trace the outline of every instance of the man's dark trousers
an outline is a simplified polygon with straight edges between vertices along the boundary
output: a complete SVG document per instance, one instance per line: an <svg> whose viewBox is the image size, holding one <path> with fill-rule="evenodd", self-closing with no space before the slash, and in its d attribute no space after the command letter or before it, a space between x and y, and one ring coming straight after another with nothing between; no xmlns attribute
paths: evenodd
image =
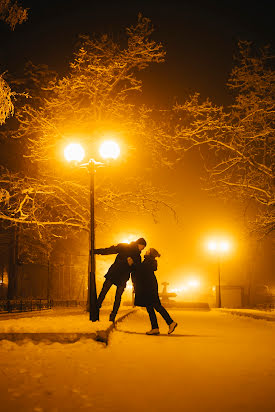
<svg viewBox="0 0 275 412"><path fill-rule="evenodd" d="M122 295L124 291L126 285L124 284L117 286L117 287L113 309L109 317L114 319L117 313L120 306L121 300ZM104 300L106 295L113 284L110 280L106 279L104 283L101 291L98 297L98 307L100 308Z"/></svg>

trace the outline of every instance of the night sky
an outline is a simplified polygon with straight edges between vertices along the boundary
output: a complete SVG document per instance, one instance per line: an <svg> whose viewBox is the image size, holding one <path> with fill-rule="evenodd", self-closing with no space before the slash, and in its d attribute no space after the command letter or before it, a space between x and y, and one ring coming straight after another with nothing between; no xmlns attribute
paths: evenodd
<svg viewBox="0 0 275 412"><path fill-rule="evenodd" d="M208 97L216 103L226 105L231 103L232 98L225 85L232 67L234 54L239 39L251 41L258 46L270 45L274 47L274 2L265 0L260 2L236 1L171 1L167 2L159 1L67 1L63 0L27 1L21 3L30 9L28 21L16 27L14 33L1 21L0 26L0 72L7 71L12 74L22 73L25 63L30 60L35 64L44 63L61 74L65 75L78 39L78 34L112 33L115 39L121 38L125 27L135 23L139 12L151 19L155 27L153 37L164 44L167 54L165 63L151 66L141 76L144 83L144 96L147 103L162 105L176 101L182 101L190 94L197 91L204 97ZM182 227L170 222L157 225L150 232L147 227L145 235L154 243L162 238L162 247L167 253L163 260L166 271L177 252L186 263L192 265L197 256L195 251L182 251L180 246L174 244L175 234L182 237L184 243L193 242L201 234L203 229L207 230L223 221L226 229L236 230L236 210L229 212L226 204L210 199L201 190L199 186L200 165L192 158L186 161L185 168L167 173L163 183L176 193ZM128 223L121 223L122 227L114 227L114 234L129 228ZM184 222L191 210L194 214L192 222ZM177 173L181 173L180 180L175 177ZM201 207L202 201L208 206ZM99 242L106 240L99 237ZM139 223L135 229L140 230ZM109 238L110 243L116 240Z"/></svg>
<svg viewBox="0 0 275 412"><path fill-rule="evenodd" d="M247 1L232 1L228 2L212 1L120 1L105 1L97 2L86 0L79 1L75 0L71 1L60 0L36 1L24 0L23 5L29 9L29 20L11 32L4 23L0 23L0 71L8 70L12 72L20 70L26 61L31 60L35 63L45 63L59 72L65 73L80 33L112 33L116 39L122 36L123 29L136 21L139 11L145 16L151 18L156 30L154 36L163 43L167 52L167 60L164 64L151 67L143 74L146 97L154 103L164 103L175 98L179 100L192 92L197 91L218 103L225 104L230 102L230 96L225 87L225 83L231 70L233 54L236 50L237 40L242 39L252 41L259 46L274 43L274 8L272 1L251 2Z"/></svg>

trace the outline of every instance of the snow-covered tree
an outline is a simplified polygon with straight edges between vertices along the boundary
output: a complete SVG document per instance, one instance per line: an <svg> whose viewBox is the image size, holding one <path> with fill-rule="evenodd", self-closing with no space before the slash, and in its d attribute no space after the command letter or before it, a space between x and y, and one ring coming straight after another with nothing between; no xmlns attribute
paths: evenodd
<svg viewBox="0 0 275 412"><path fill-rule="evenodd" d="M227 197L239 197L252 205L258 210L251 223L251 229L266 235L275 229L274 196L275 172L275 137L274 133L275 119L275 82L274 59L267 48L257 52L252 49L250 43L240 41L238 61L232 72L228 85L235 95L235 102L227 111L222 107L215 106L208 100L201 103L199 95L195 95L183 104L175 106L173 113L176 118L176 134L179 140L178 153L185 152L195 147L200 148L202 156L209 178L207 188L219 193Z"/></svg>
<svg viewBox="0 0 275 412"><path fill-rule="evenodd" d="M13 105L12 98L14 95L6 81L4 80L3 76L0 75L0 125L2 125L6 120L9 116L13 115L14 111L14 107Z"/></svg>
<svg viewBox="0 0 275 412"><path fill-rule="evenodd" d="M16 25L16 24L20 24L27 20L27 9L23 9L18 3L17 1L11 0L0 0L0 20L2 20L9 24L13 31ZM15 94L5 80L2 73L0 76L0 126L4 123L9 116L13 115L14 109L12 99L15 95Z"/></svg>
<svg viewBox="0 0 275 412"><path fill-rule="evenodd" d="M21 24L27 20L28 16L27 17L28 12L27 9L23 8L19 3L18 1L14 0L0 0L0 20L1 20L7 23L11 28L13 31L17 24Z"/></svg>
<svg viewBox="0 0 275 412"><path fill-rule="evenodd" d="M69 167L64 161L62 152L66 143L77 140L84 145L89 157L97 157L97 145L105 136L115 135L124 148L119 167L112 167L112 172L106 167L104 172L98 171L96 192L97 224L104 222L112 214L127 210L134 212L138 210L155 214L159 206L165 204L160 190L153 187L148 176L153 163L160 161L160 152L164 155L167 148L162 132L153 120L153 111L140 102L138 96L142 89L142 84L138 77L138 71L143 70L153 63L163 62L165 54L162 45L152 40L151 35L153 31L150 20L140 15L137 24L126 29L127 41L123 46L107 35L92 39L82 35L81 44L75 55L68 74L60 79L50 75L47 82L43 76L43 85L22 108L17 110L18 129L13 136L25 144L25 173L15 173L8 171L2 174L1 185L1 204L0 219L7 221L37 228L42 237L44 231L51 230L53 236L63 236L66 232L65 228L87 230L89 226L88 177L85 170Z"/></svg>

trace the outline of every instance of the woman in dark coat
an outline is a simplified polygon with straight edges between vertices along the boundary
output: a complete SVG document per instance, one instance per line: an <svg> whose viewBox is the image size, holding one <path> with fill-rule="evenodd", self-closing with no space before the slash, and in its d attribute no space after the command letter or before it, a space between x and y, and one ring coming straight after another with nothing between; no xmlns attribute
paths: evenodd
<svg viewBox="0 0 275 412"><path fill-rule="evenodd" d="M132 280L134 285L135 295L135 306L147 307L146 308L150 318L152 329L145 333L149 335L159 335L159 328L156 315L155 310L163 317L169 327L168 334L173 332L177 325L170 316L166 310L161 304L158 293L158 283L154 272L157 270L157 262L156 257L160 257L160 255L155 248L150 248L146 253L143 261L132 274Z"/></svg>

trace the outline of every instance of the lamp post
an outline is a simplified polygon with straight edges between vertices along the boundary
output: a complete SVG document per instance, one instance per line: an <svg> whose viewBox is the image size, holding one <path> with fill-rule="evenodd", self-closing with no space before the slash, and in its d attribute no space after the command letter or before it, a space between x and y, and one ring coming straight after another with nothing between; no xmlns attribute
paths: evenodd
<svg viewBox="0 0 275 412"><path fill-rule="evenodd" d="M94 322L99 320L99 310L97 304L96 277L95 274L95 257L94 253L95 245L95 229L94 206L95 205L94 198L94 183L96 166L104 164L103 163L97 162L92 158L86 163L79 166L87 168L89 175L89 195L90 211L89 234L89 256L88 279L88 308L90 315L90 320ZM66 159L70 162L80 163L83 159L85 155L85 152L81 145L73 143L65 148L64 154ZM109 140L103 142L99 150L100 154L103 159L115 159L119 156L120 152L119 146L114 141Z"/></svg>
<svg viewBox="0 0 275 412"><path fill-rule="evenodd" d="M218 308L222 308L221 295L221 259L223 255L229 251L231 245L230 245L229 241L225 240L212 240L208 242L208 249L210 252L215 253L217 257L218 277Z"/></svg>

